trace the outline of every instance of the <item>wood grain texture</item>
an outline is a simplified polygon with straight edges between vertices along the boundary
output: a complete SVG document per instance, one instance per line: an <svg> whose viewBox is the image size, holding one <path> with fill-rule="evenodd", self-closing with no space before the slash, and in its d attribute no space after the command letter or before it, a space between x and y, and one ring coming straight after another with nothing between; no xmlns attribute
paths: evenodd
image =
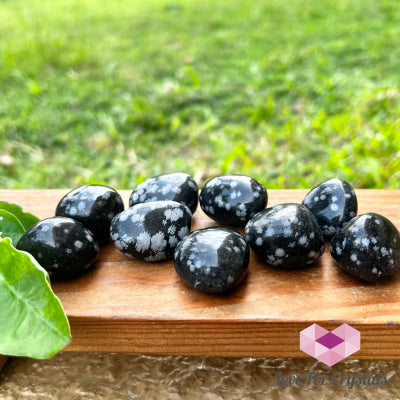
<svg viewBox="0 0 400 400"><path fill-rule="evenodd" d="M252 253L247 277L237 290L225 295L206 295L186 287L180 280L173 267L173 262L149 263L134 261L126 257L111 244L102 249L99 259L94 268L84 276L69 282L53 284L53 289L61 300L71 323L73 339L66 351L134 352L164 354L270 357L309 357L299 349L299 332L315 321L330 331L345 322L361 331L361 349L353 358L386 359L400 359L400 280L384 284L364 283L347 275L336 267L327 247L325 253L316 264L306 269L287 271L276 270L263 264ZM19 203L25 210L44 218L52 215L59 200L69 190L0 190L0 199ZM359 214L370 211L385 215L400 229L400 190L357 190ZM289 202L300 202L308 190L269 190L268 206ZM198 208L194 216L193 229L217 225ZM127 206L130 191L120 191Z"/></svg>

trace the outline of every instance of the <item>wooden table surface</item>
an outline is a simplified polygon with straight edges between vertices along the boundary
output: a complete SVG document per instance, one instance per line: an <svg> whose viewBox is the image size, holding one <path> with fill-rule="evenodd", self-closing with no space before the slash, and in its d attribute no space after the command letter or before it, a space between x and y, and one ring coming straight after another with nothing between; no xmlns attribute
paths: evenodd
<svg viewBox="0 0 400 400"><path fill-rule="evenodd" d="M347 275L336 267L327 244L325 253L316 264L306 269L287 271L277 270L260 263L252 252L247 277L237 290L227 295L206 295L186 287L175 272L172 261L157 263L145 263L131 260L118 251L112 243L102 249L96 266L88 274L73 281L53 284L53 289L61 301L71 323L73 341L64 351L95 352L122 352L195 355L269 357L309 357L299 349L299 332L314 322L330 330L345 322L361 331L361 348L352 358L387 359L400 359L400 280L385 284L364 283ZM0 199L16 203L41 218L52 216L59 200L69 190L0 190ZM400 230L400 190L356 190L359 206L359 213L376 212L388 217ZM269 190L268 206L289 202L300 202L308 190ZM194 215L192 230L215 225L199 208ZM130 191L120 191L127 207Z"/></svg>

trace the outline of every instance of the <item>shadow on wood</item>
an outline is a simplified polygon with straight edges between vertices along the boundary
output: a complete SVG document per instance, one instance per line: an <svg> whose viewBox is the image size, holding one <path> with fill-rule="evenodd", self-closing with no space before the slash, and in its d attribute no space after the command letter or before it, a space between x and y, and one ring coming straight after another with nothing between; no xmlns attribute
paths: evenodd
<svg viewBox="0 0 400 400"><path fill-rule="evenodd" d="M8 359L8 358L9 357L0 355L0 371L2 370L4 366Z"/></svg>

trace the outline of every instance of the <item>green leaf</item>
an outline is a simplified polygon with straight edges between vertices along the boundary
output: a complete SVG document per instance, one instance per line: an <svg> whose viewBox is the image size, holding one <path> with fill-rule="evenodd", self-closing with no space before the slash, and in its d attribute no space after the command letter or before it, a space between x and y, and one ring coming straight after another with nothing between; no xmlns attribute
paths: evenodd
<svg viewBox="0 0 400 400"><path fill-rule="evenodd" d="M24 227L26 231L27 230L32 226L41 220L39 218L29 213L23 211L21 207L16 204L5 202L7 201L0 201L0 208L9 212L17 217Z"/></svg>
<svg viewBox="0 0 400 400"><path fill-rule="evenodd" d="M16 245L25 232L25 230L23 226L16 216L7 211L3 209L0 209L0 237L7 237L11 238Z"/></svg>
<svg viewBox="0 0 400 400"><path fill-rule="evenodd" d="M12 246L10 238L0 239L0 354L15 356L27 356L41 359L50 358L70 342L71 337L69 324L60 302L51 289L48 274L29 253L17 250Z"/></svg>

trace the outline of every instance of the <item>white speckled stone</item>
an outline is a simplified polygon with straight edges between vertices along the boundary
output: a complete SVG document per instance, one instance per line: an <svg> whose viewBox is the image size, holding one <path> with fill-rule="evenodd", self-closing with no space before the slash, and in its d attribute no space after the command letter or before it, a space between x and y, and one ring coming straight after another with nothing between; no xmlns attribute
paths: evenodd
<svg viewBox="0 0 400 400"><path fill-rule="evenodd" d="M240 234L232 229L220 227L210 227L197 230L190 234L180 242L175 251L174 259L176 272L186 284L197 290L208 293L220 293L235 288L241 281L246 274L249 261L249 247L244 237Z"/></svg>
<svg viewBox="0 0 400 400"><path fill-rule="evenodd" d="M304 205L293 203L287 203L268 208L254 216L247 224L245 228L246 237L252 249L262 261L272 266L286 268L297 268L313 263L323 254L325 247L322 234L314 218Z"/></svg>
<svg viewBox="0 0 400 400"><path fill-rule="evenodd" d="M242 175L223 175L211 179L205 185L201 191L199 200L202 210L210 217L222 225L235 226L244 226L249 219L264 208L267 203L267 192L264 186L260 182L250 177Z"/></svg>
<svg viewBox="0 0 400 400"><path fill-rule="evenodd" d="M377 282L391 280L397 278L400 274L400 235L396 227L386 218L380 214L372 213L367 213L354 218L332 238L330 250L331 254L341 269L353 276L371 282Z"/></svg>
<svg viewBox="0 0 400 400"><path fill-rule="evenodd" d="M192 215L188 207L174 201L155 201L137 204L117 215L113 220L111 224L111 237L116 247L126 255L132 258L147 261L159 261L172 259L176 245L190 232Z"/></svg>
<svg viewBox="0 0 400 400"><path fill-rule="evenodd" d="M133 191L130 196L129 203L130 207L136 204L153 201L170 200L178 202L187 206L193 214L196 209L198 202L198 186L191 176L185 173L176 172L174 173L169 173L150 178L139 184Z"/></svg>
<svg viewBox="0 0 400 400"><path fill-rule="evenodd" d="M108 186L100 185L85 185L71 191L62 198L58 204L56 210L56 215L66 217L72 218L80 222L91 231L100 245L108 243L110 238L109 233L111 220L118 214L124 210L124 205L121 197L118 192Z"/></svg>
<svg viewBox="0 0 400 400"><path fill-rule="evenodd" d="M60 217L52 217L43 220L37 223L23 235L18 243L17 248L28 252L38 261L41 266L47 270L52 280L67 280L83 274L96 261L99 250L98 244L90 231L79 222L70 218Z"/></svg>
<svg viewBox="0 0 400 400"><path fill-rule="evenodd" d="M329 240L347 223L356 216L358 207L356 195L351 185L347 182L340 179L331 179L320 184L313 188L303 199L303 203L313 214L316 218L318 224L323 233L325 239Z"/></svg>

